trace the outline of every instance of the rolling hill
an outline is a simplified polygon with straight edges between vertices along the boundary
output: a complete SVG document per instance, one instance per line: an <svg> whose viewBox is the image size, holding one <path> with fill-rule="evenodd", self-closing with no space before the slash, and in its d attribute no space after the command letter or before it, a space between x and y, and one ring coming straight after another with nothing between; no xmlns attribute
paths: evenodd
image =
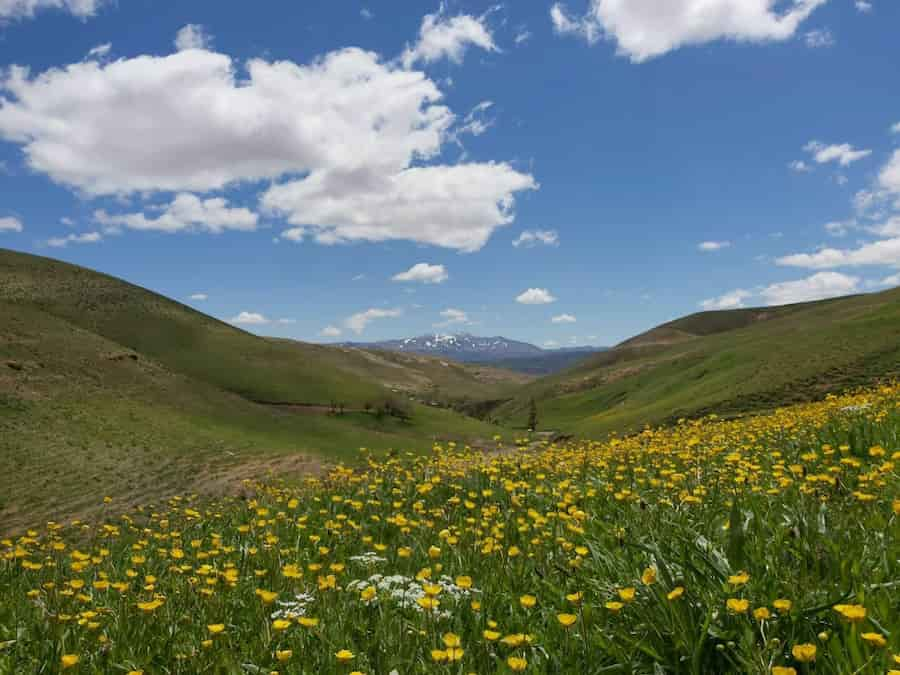
<svg viewBox="0 0 900 675"><path fill-rule="evenodd" d="M593 356L565 372L539 380L521 389L514 399L493 412L501 421L524 427L531 397L538 403L541 427L588 435L636 429L646 424L664 423L715 412L724 416L768 409L783 404L820 398L829 393L882 378L900 376L900 288L882 292L786 306L697 313L662 325Z"/></svg>
<svg viewBox="0 0 900 675"><path fill-rule="evenodd" d="M51 514L77 514L92 511L103 494L137 503L185 490L220 491L279 463L312 471L321 460L351 457L363 445L375 450L426 448L434 438L489 438L497 428L449 411L408 401L446 391L449 398L482 391L487 398L524 380L520 375L483 367L446 365L432 359L393 360L360 352L258 337L134 285L71 264L0 249L0 521L7 530L22 521L33 522ZM412 412L410 421L369 413L390 400ZM344 415L326 414L332 402L345 404Z"/></svg>

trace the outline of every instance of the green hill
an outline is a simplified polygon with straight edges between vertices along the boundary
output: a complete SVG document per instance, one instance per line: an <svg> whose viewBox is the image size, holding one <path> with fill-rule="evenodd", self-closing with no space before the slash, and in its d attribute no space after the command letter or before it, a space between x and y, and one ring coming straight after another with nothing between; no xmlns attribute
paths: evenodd
<svg viewBox="0 0 900 675"><path fill-rule="evenodd" d="M275 468L314 471L322 458L349 458L363 445L376 450L427 448L433 438L489 438L497 428L446 410L417 404L409 397L426 397L441 385L454 395L483 389L490 397L521 379L504 371L444 366L433 362L397 363L321 346L254 336L147 290L74 265L0 249L0 521L5 529L53 515L91 512L104 494L137 503L185 490L217 492L232 489L243 478ZM409 420L373 414L389 400L412 413ZM331 401L345 404L345 415L328 415Z"/></svg>
<svg viewBox="0 0 900 675"><path fill-rule="evenodd" d="M780 307L698 313L664 324L591 358L563 373L536 381L520 390L514 399L494 412L500 419L520 427L525 425L530 398L537 400L541 427L591 435L637 428L645 424L663 423L713 412L724 415L763 410L787 403L822 398L826 393L900 374L900 288L883 292Z"/></svg>

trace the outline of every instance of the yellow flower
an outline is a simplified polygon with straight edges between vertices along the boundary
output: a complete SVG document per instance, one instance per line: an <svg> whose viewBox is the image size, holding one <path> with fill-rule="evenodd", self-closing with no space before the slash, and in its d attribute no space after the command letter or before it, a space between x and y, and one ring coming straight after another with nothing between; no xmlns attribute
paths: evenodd
<svg viewBox="0 0 900 675"><path fill-rule="evenodd" d="M557 618L560 624L565 627L569 627L573 625L577 620L577 616L573 614L567 613L561 613L557 614Z"/></svg>
<svg viewBox="0 0 900 675"><path fill-rule="evenodd" d="M354 659L355 657L354 653L346 649L342 649L335 653L335 657L339 662L344 663L348 662Z"/></svg>
<svg viewBox="0 0 900 675"><path fill-rule="evenodd" d="M523 644L526 640L526 636L522 633L518 633L505 636L501 641L504 644L511 647L517 647Z"/></svg>
<svg viewBox="0 0 900 675"><path fill-rule="evenodd" d="M464 589L468 589L472 587L473 583L471 576L458 576L455 580L455 584L460 588Z"/></svg>
<svg viewBox="0 0 900 675"><path fill-rule="evenodd" d="M439 663L447 660L447 654L444 650L436 649L432 649L430 653L432 660Z"/></svg>
<svg viewBox="0 0 900 675"><path fill-rule="evenodd" d="M791 667L777 666L773 666L771 672L772 675L797 675L797 672L795 668Z"/></svg>
<svg viewBox="0 0 900 675"><path fill-rule="evenodd" d="M751 576L745 571L739 571L738 574L730 576L728 579L729 584L736 586L741 586L747 584Z"/></svg>
<svg viewBox="0 0 900 675"><path fill-rule="evenodd" d="M625 602L631 602L634 600L636 591L634 587L626 587L618 590L618 594L621 600Z"/></svg>
<svg viewBox="0 0 900 675"><path fill-rule="evenodd" d="M644 585L651 585L656 582L657 577L657 573L655 569L651 567L649 567L644 570L641 577L641 580Z"/></svg>
<svg viewBox="0 0 900 675"><path fill-rule="evenodd" d="M225 629L225 624L211 624L207 626L208 630L211 634L216 635L222 633Z"/></svg>
<svg viewBox="0 0 900 675"><path fill-rule="evenodd" d="M275 619L272 624L272 628L276 631L283 631L287 629L291 624L290 620L282 619Z"/></svg>
<svg viewBox="0 0 900 675"><path fill-rule="evenodd" d="M866 611L865 607L858 605L836 604L834 608L843 618L852 623L858 623L863 621L866 616Z"/></svg>
<svg viewBox="0 0 900 675"><path fill-rule="evenodd" d="M153 612L164 604L162 599L156 599L151 601L145 602L138 602L137 607L141 610L147 612Z"/></svg>
<svg viewBox="0 0 900 675"><path fill-rule="evenodd" d="M749 601L745 599L735 598L729 598L726 603L727 609L732 612L738 614L746 613L749 608Z"/></svg>
<svg viewBox="0 0 900 675"><path fill-rule="evenodd" d="M572 593L565 596L568 601L577 604L581 602L583 598L583 594L579 590L579 592Z"/></svg>
<svg viewBox="0 0 900 675"><path fill-rule="evenodd" d="M317 626L319 622L319 618L307 617L299 617L298 622L301 626L309 628Z"/></svg>
<svg viewBox="0 0 900 675"><path fill-rule="evenodd" d="M494 641L498 639L501 635L499 632L487 629L483 631L483 636L486 640L490 641Z"/></svg>
<svg viewBox="0 0 900 675"><path fill-rule="evenodd" d="M375 586L369 586L360 593L361 600L366 603L372 601L375 597L377 593Z"/></svg>
<svg viewBox="0 0 900 675"><path fill-rule="evenodd" d="M461 643L460 637L456 634L449 632L442 635L442 641L446 647L451 648L456 647L460 647Z"/></svg>
<svg viewBox="0 0 900 675"><path fill-rule="evenodd" d="M293 655L293 651L289 649L284 650L276 650L275 655L277 660L282 663L288 661Z"/></svg>
<svg viewBox="0 0 900 675"><path fill-rule="evenodd" d="M532 595L524 595L520 597L520 603L522 607L527 609L534 607L537 601L536 597Z"/></svg>
<svg viewBox="0 0 900 675"><path fill-rule="evenodd" d="M265 605L271 604L277 599L279 594L275 592L262 589L256 589L255 593Z"/></svg>
<svg viewBox="0 0 900 675"><path fill-rule="evenodd" d="M436 610L440 604L440 602L437 598L426 596L424 596L417 599L417 603L423 608L427 610Z"/></svg>
<svg viewBox="0 0 900 675"><path fill-rule="evenodd" d="M616 601L609 601L604 604L606 609L614 613L618 613L623 607L623 603Z"/></svg>
<svg viewBox="0 0 900 675"><path fill-rule="evenodd" d="M526 670L528 664L527 660L523 657L509 656L507 660L507 664L510 669L517 672Z"/></svg>
<svg viewBox="0 0 900 675"><path fill-rule="evenodd" d="M766 607L758 607L753 612L753 616L756 620L761 621L767 620L771 618L771 614L770 610Z"/></svg>
<svg viewBox="0 0 900 675"><path fill-rule="evenodd" d="M64 654L61 658L61 669L67 669L73 667L80 662L80 656L76 654Z"/></svg>
<svg viewBox="0 0 900 675"><path fill-rule="evenodd" d="M681 598L684 592L684 588L680 586L673 588L667 595L667 599L671 601L677 600L677 599Z"/></svg>
<svg viewBox="0 0 900 675"><path fill-rule="evenodd" d="M861 634L862 639L871 645L878 647L884 647L887 645L887 641L885 637L879 633L875 632L867 632Z"/></svg>
<svg viewBox="0 0 900 675"><path fill-rule="evenodd" d="M780 613L784 614L790 612L792 605L792 601L787 599L776 599L773 603L774 608Z"/></svg>
<svg viewBox="0 0 900 675"><path fill-rule="evenodd" d="M433 545L429 547L428 552L429 557L433 559L440 557L441 553L441 549Z"/></svg>
<svg viewBox="0 0 900 675"><path fill-rule="evenodd" d="M805 643L793 646L791 653L796 660L803 663L815 661L817 649L815 645L810 643Z"/></svg>

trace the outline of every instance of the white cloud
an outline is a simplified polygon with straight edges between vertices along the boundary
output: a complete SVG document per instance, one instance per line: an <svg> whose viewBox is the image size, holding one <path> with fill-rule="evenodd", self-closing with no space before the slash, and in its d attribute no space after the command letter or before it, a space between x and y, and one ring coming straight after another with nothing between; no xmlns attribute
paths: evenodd
<svg viewBox="0 0 900 675"><path fill-rule="evenodd" d="M890 216L886 221L875 225L871 225L866 227L868 231L881 236L891 238L896 237L900 237L900 215Z"/></svg>
<svg viewBox="0 0 900 675"><path fill-rule="evenodd" d="M399 282L419 282L427 284L438 284L446 281L449 277L448 273L443 265L433 265L426 263L417 263L408 270L404 272L396 274L392 277L392 281Z"/></svg>
<svg viewBox="0 0 900 675"><path fill-rule="evenodd" d="M836 161L841 166L847 166L854 162L866 157L873 152L870 150L855 150L852 145L846 143L842 144L838 144L826 145L818 141L814 140L807 143L803 149L810 153L815 161L820 164Z"/></svg>
<svg viewBox="0 0 900 675"><path fill-rule="evenodd" d="M0 217L0 232L21 232L25 229L22 223L18 218L12 217Z"/></svg>
<svg viewBox="0 0 900 675"><path fill-rule="evenodd" d="M319 332L319 335L323 337L338 337L343 334L340 328L333 325L328 325Z"/></svg>
<svg viewBox="0 0 900 675"><path fill-rule="evenodd" d="M480 136L484 133L494 124L494 120L485 118L485 113L494 105L492 101L487 100L479 103L473 107L471 111L467 114L462 123L454 132L455 139L458 139L464 135Z"/></svg>
<svg viewBox="0 0 900 675"><path fill-rule="evenodd" d="M89 50L88 54L88 58L101 59L107 56L110 52L112 47L112 43L106 43L96 46Z"/></svg>
<svg viewBox="0 0 900 675"><path fill-rule="evenodd" d="M369 323L374 320L386 318L396 318L402 315L402 309L389 309L371 308L365 311L355 314L349 317L345 320L345 326L357 334L361 334Z"/></svg>
<svg viewBox="0 0 900 675"><path fill-rule="evenodd" d="M50 238L46 242L47 246L59 248L66 247L69 243L82 244L97 243L102 241L102 235L98 232L91 232L80 234L71 234L61 237Z"/></svg>
<svg viewBox="0 0 900 675"><path fill-rule="evenodd" d="M603 38L615 40L619 53L638 63L661 55L683 46L702 44L718 40L755 43L786 40L793 36L802 22L826 0L796 0L787 6L773 0L636 0L591 0L588 12L582 16L571 16L559 2L551 7L551 18L556 33L577 35L592 44Z"/></svg>
<svg viewBox="0 0 900 675"><path fill-rule="evenodd" d="M440 312L440 316L444 318L444 321L433 325L436 327L444 327L456 324L466 324L471 323L467 313L461 309L449 308Z"/></svg>
<svg viewBox="0 0 900 675"><path fill-rule="evenodd" d="M547 348L555 348L559 346L559 342L555 340L548 340L544 341L543 346Z"/></svg>
<svg viewBox="0 0 900 675"><path fill-rule="evenodd" d="M835 43L834 37L829 29L815 29L804 34L804 42L807 47L812 48L824 48L833 46Z"/></svg>
<svg viewBox="0 0 900 675"><path fill-rule="evenodd" d="M514 40L515 45L519 45L527 42L532 36L531 32L523 28L515 35Z"/></svg>
<svg viewBox="0 0 900 675"><path fill-rule="evenodd" d="M552 317L551 322L555 324L570 323L575 323L577 320L574 315L564 313L560 315Z"/></svg>
<svg viewBox="0 0 900 675"><path fill-rule="evenodd" d="M198 301L204 301L208 299L208 295L205 293L195 293L189 296L190 301L191 300Z"/></svg>
<svg viewBox="0 0 900 675"><path fill-rule="evenodd" d="M869 13L872 9L872 5L870 1L864 0L856 0L855 6L858 11L862 13Z"/></svg>
<svg viewBox="0 0 900 675"><path fill-rule="evenodd" d="M308 65L252 59L242 68L226 55L193 48L163 57L143 56L106 63L82 62L31 76L25 68L13 66L0 86L0 137L21 144L29 167L90 196L160 191L199 192L219 189L238 182L273 179L288 173L305 177L270 186L261 197L262 204L322 243L402 239L470 251L480 249L496 229L513 221L514 194L539 187L532 176L497 162L420 166L413 163L435 158L453 135L454 115L440 101L442 95L436 84L422 73L409 71L358 48L327 53Z"/></svg>
<svg viewBox="0 0 900 675"><path fill-rule="evenodd" d="M527 248L540 244L551 246L559 246L559 240L558 232L554 230L525 230L511 243L515 247L523 246Z"/></svg>
<svg viewBox="0 0 900 675"><path fill-rule="evenodd" d="M538 288L529 288L518 296L516 298L516 303L534 305L539 304L549 304L555 302L556 298L546 289Z"/></svg>
<svg viewBox="0 0 900 675"><path fill-rule="evenodd" d="M295 324L297 323L296 319L292 318L280 318L278 319L277 319L276 323L282 325L290 325Z"/></svg>
<svg viewBox="0 0 900 675"><path fill-rule="evenodd" d="M707 252L718 251L731 246L731 242L727 241L705 241L698 244L698 249Z"/></svg>
<svg viewBox="0 0 900 675"><path fill-rule="evenodd" d="M498 51L484 16L476 17L469 15L460 15L452 17L443 16L444 6L437 13L427 15L423 18L417 42L413 46L408 46L402 55L401 60L405 68L409 68L418 62L431 63L445 58L455 63L461 63L467 48L472 45L487 51Z"/></svg>
<svg viewBox="0 0 900 675"><path fill-rule="evenodd" d="M178 51L197 49L204 50L209 48L212 43L212 39L203 26L198 24L187 24L178 31L174 41L174 45Z"/></svg>
<svg viewBox="0 0 900 675"><path fill-rule="evenodd" d="M307 230L302 227L293 227L281 232L280 238L289 240L299 244L301 242L307 234Z"/></svg>
<svg viewBox="0 0 900 675"><path fill-rule="evenodd" d="M856 225L852 222L835 221L833 222L829 222L824 225L824 229L832 236L837 237L845 237L851 229Z"/></svg>
<svg viewBox="0 0 900 675"><path fill-rule="evenodd" d="M895 194L900 194L900 149L894 151L891 157L885 166L880 171L878 175L878 183L880 187L889 192Z"/></svg>
<svg viewBox="0 0 900 675"><path fill-rule="evenodd" d="M898 134L900 134L900 122L896 122L898 123L893 124L890 129L891 133Z"/></svg>
<svg viewBox="0 0 900 675"><path fill-rule="evenodd" d="M811 301L846 295L858 292L860 279L856 277L850 276L835 272L820 272L804 279L773 284L763 289L760 294L767 305L780 305Z"/></svg>
<svg viewBox="0 0 900 675"><path fill-rule="evenodd" d="M166 206L161 214L154 218L149 218L143 213L133 213L112 215L103 210L96 211L93 216L97 222L105 226L122 226L136 230L153 230L171 233L192 229L218 234L226 230L252 231L256 229L258 216L245 208L230 208L224 198L211 198L202 200L195 195L187 193L180 193Z"/></svg>
<svg viewBox="0 0 900 675"><path fill-rule="evenodd" d="M0 0L0 19L11 19L32 18L38 10L55 9L64 11L80 18L86 18L94 16L104 0Z"/></svg>
<svg viewBox="0 0 900 675"><path fill-rule="evenodd" d="M270 320L260 313L243 311L236 316L228 320L232 323L239 325L262 325L269 324Z"/></svg>
<svg viewBox="0 0 900 675"><path fill-rule="evenodd" d="M792 160L788 165L790 169L794 171L799 173L808 172L813 169L807 163L802 160Z"/></svg>
<svg viewBox="0 0 900 675"><path fill-rule="evenodd" d="M704 300L700 303L701 308L708 311L715 310L727 310L745 307L744 300L753 296L753 293L744 289L736 289L717 297Z"/></svg>
<svg viewBox="0 0 900 675"><path fill-rule="evenodd" d="M849 266L882 265L900 265L900 236L864 244L854 249L823 248L814 253L802 253L785 256L775 260L779 265L799 267L814 269L824 269Z"/></svg>
<svg viewBox="0 0 900 675"><path fill-rule="evenodd" d="M367 8L363 7L360 11L360 15L363 19L370 20L374 18L374 13Z"/></svg>
<svg viewBox="0 0 900 675"><path fill-rule="evenodd" d="M311 227L319 243L332 244L356 241L382 241L402 239L471 252L481 249L496 229L513 221L514 192L538 188L537 184L530 175L519 173L506 163L472 163L449 166L425 166L408 168L392 175L384 175L366 171L354 172L316 172L303 179L277 185L264 192L262 206L269 211L285 215L291 224Z"/></svg>

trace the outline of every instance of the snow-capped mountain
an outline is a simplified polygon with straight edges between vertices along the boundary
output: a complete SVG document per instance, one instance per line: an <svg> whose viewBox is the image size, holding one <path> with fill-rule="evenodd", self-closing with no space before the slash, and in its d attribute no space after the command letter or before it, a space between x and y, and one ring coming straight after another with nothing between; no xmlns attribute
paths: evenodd
<svg viewBox="0 0 900 675"><path fill-rule="evenodd" d="M596 351L597 347L574 347L562 349L544 349L532 344L499 336L489 337L480 337L465 333L455 334L436 334L370 343L347 343L346 346L404 352L444 357L455 360L470 362L489 362L527 357L535 357L553 354L580 352L586 353Z"/></svg>

